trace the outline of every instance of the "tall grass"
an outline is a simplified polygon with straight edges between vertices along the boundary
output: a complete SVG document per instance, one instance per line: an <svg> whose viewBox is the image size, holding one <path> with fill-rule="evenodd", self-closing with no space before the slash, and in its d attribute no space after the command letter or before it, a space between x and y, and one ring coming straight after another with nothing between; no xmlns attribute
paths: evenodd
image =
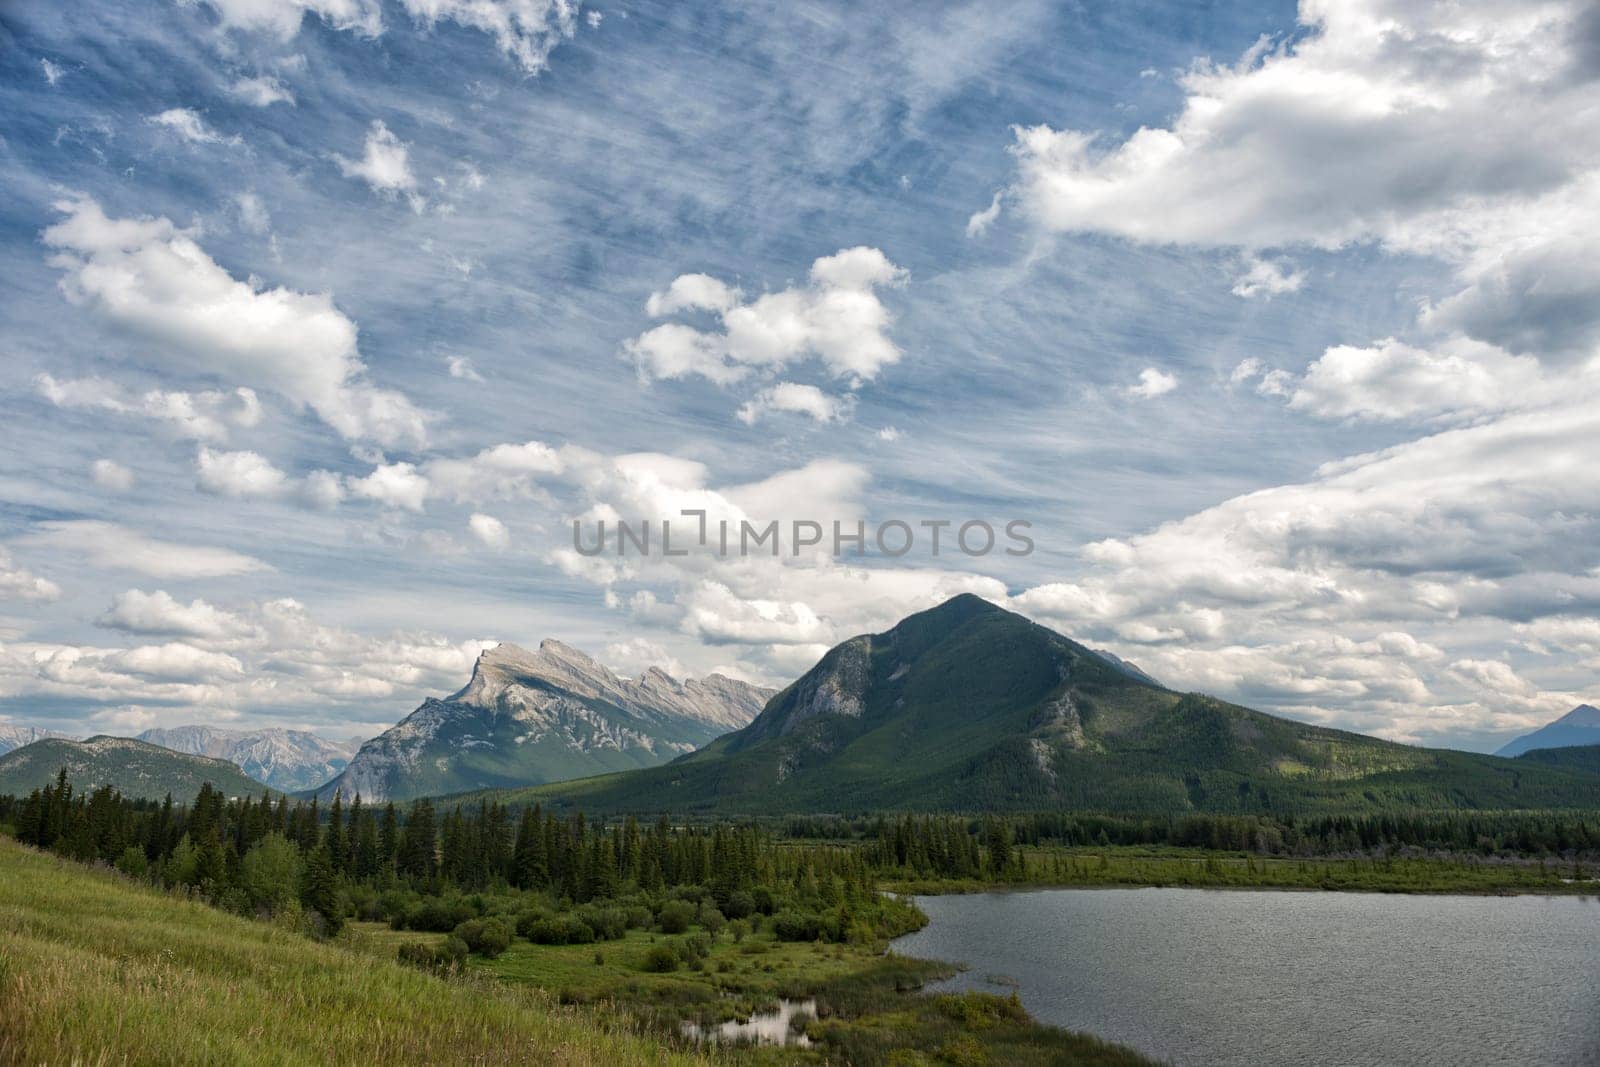
<svg viewBox="0 0 1600 1067"><path fill-rule="evenodd" d="M704 1062L668 1051L635 1032L622 1015L560 1007L536 990L510 988L493 981L448 980L245 919L0 840L0 1064L114 1064L262 1064L666 1064Z"/></svg>

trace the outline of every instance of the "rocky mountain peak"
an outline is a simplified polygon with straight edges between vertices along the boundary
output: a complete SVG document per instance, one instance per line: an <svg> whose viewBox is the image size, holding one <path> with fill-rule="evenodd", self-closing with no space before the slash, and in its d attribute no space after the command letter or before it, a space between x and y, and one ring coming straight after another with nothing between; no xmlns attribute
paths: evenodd
<svg viewBox="0 0 1600 1067"><path fill-rule="evenodd" d="M544 639L534 652L506 641L480 652L467 685L444 700L430 699L394 727L366 744L339 776L319 789L320 796L339 791L373 800L512 784L526 784L651 765L677 757L751 721L772 691L724 678L679 681L659 668L651 668L635 679L623 678L583 652L554 639Z"/></svg>

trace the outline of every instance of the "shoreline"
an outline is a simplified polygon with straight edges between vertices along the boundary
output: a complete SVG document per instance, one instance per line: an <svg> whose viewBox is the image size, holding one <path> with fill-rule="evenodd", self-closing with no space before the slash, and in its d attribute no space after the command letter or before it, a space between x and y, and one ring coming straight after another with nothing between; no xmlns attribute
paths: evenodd
<svg viewBox="0 0 1600 1067"><path fill-rule="evenodd" d="M1330 893L1344 895L1451 897L1510 897L1533 896L1560 898L1594 896L1600 899L1600 879L1592 879L1585 884L1592 888L1578 886L1568 889L1549 887L1506 887L1502 889L1388 889L1279 885L1179 885L1152 882L1074 883L981 883L934 888L930 886L912 884L913 888L904 888L908 883L889 883L882 887L884 892L913 897L965 896L992 893L1015 894L1054 891L1124 891L1152 889L1217 892Z"/></svg>

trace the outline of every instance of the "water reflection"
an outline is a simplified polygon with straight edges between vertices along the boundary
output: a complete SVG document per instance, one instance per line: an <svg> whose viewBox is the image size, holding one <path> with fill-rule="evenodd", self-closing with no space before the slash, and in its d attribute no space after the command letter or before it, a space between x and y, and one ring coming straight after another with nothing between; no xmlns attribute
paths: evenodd
<svg viewBox="0 0 1600 1067"><path fill-rule="evenodd" d="M683 1034L696 1040L733 1044L787 1045L799 1047L810 1047L811 1041L804 1033L791 1027L791 1021L816 1018L816 1002L812 999L797 1001L781 999L775 1011L755 1013L749 1020L741 1021L735 1020L704 1027L689 1021L683 1024Z"/></svg>

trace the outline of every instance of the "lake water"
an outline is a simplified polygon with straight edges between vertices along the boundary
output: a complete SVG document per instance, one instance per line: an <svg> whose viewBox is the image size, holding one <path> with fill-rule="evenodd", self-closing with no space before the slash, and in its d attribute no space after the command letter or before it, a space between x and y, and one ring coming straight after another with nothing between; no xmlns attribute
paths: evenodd
<svg viewBox="0 0 1600 1067"><path fill-rule="evenodd" d="M756 1014L746 1020L734 1020L707 1027L688 1022L683 1024L683 1033L689 1037L712 1043L809 1046L811 1042L804 1033L792 1027L791 1021L813 1019L816 1015L816 1005L813 999L798 1001L780 999L775 1010Z"/></svg>
<svg viewBox="0 0 1600 1067"><path fill-rule="evenodd" d="M1447 897L1305 892L1152 889L1057 890L916 898L932 921L924 930L895 941L891 950L909 956L963 962L970 969L934 988L1005 992L1012 983L1035 1019L1110 1039L1175 1065L1449 1065L1600 1065L1600 900L1569 897Z"/></svg>

